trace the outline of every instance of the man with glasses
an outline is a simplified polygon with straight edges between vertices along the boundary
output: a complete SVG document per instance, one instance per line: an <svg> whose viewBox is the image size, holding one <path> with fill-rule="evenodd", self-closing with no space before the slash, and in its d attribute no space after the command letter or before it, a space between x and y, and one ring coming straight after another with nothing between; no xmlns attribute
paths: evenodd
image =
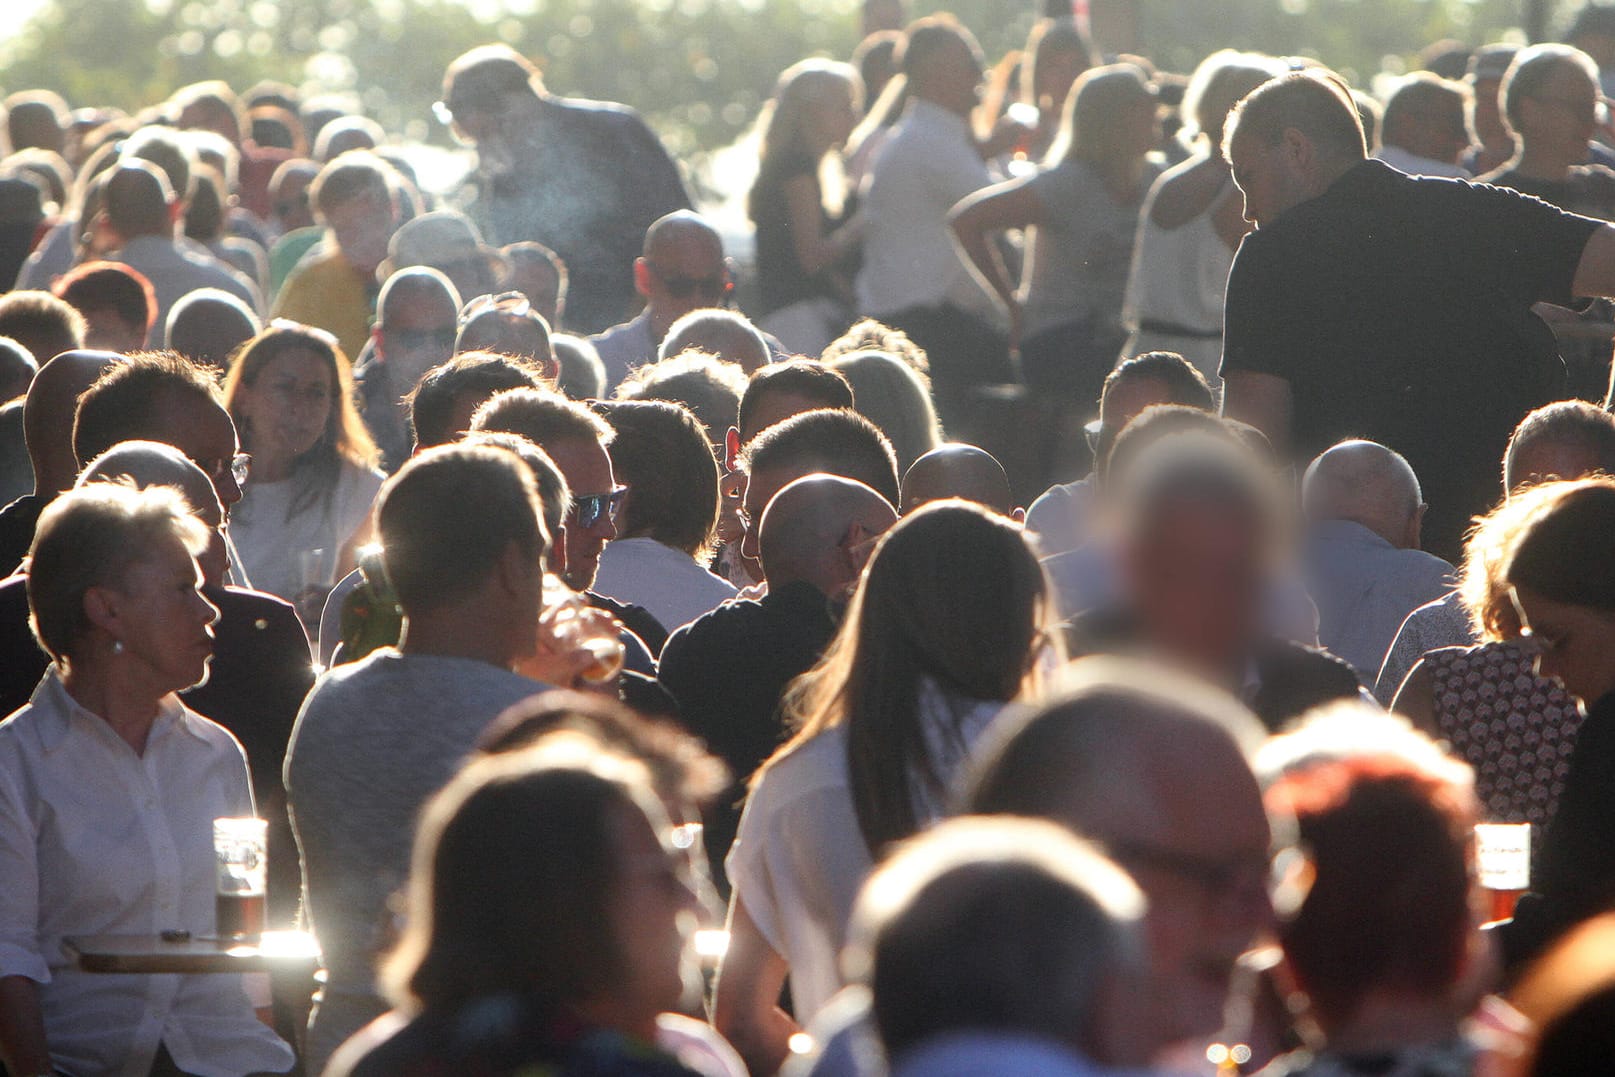
<svg viewBox="0 0 1615 1077"><path fill-rule="evenodd" d="M634 263L634 285L646 307L634 318L590 339L606 367L608 391L621 383L632 369L657 361L659 346L677 320L698 309L727 306L733 287L721 237L709 222L689 211L678 211L656 220L645 233L641 257Z"/></svg>
<svg viewBox="0 0 1615 1077"><path fill-rule="evenodd" d="M535 240L557 253L570 273L569 327L579 333L597 333L616 323L629 311L633 296L633 262L646 228L663 215L691 204L676 165L655 135L638 115L621 105L561 98L548 92L532 64L507 45L486 45L468 51L449 65L437 114L461 139L477 148L475 212L486 236L497 245Z"/></svg>
<svg viewBox="0 0 1615 1077"><path fill-rule="evenodd" d="M460 299L452 283L440 271L423 265L400 270L387 279L377 299L377 316L369 344L355 364L354 377L361 400L364 421L378 447L382 450L386 469L394 472L408 457L412 449L405 398L427 372L449 359L454 353Z"/></svg>

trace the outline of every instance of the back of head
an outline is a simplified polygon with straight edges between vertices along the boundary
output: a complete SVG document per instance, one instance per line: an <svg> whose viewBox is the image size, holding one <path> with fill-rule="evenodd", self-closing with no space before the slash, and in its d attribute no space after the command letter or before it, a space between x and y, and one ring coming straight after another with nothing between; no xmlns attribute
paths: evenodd
<svg viewBox="0 0 1615 1077"><path fill-rule="evenodd" d="M1157 100L1157 89L1144 69L1132 63L1116 63L1090 69L1077 79L1064 103L1061 134L1048 155L1051 163L1074 158L1107 169L1122 168L1141 158L1136 117L1141 106Z"/></svg>
<svg viewBox="0 0 1615 1077"><path fill-rule="evenodd" d="M66 301L44 291L18 290L0 296L0 336L9 337L25 347L38 363L45 363L60 353L82 348L87 328L83 315Z"/></svg>
<svg viewBox="0 0 1615 1077"><path fill-rule="evenodd" d="M460 55L447 68L444 79L442 100L451 114L497 111L506 96L515 93L537 93L540 85L537 69L516 50L505 44L490 44L476 47Z"/></svg>
<svg viewBox="0 0 1615 1077"><path fill-rule="evenodd" d="M546 368L554 362L552 338L548 324L519 293L509 297L479 296L467 303L461 314L454 348L456 353L482 351L515 356Z"/></svg>
<svg viewBox="0 0 1615 1077"><path fill-rule="evenodd" d="M703 561L712 551L720 507L717 468L705 430L691 412L678 404L657 400L602 402L594 406L616 432L609 449L615 477L631 490L616 525L621 538L647 537Z"/></svg>
<svg viewBox="0 0 1615 1077"><path fill-rule="evenodd" d="M541 507L533 478L517 456L503 450L472 446L442 446L419 453L384 486L377 498L376 518L386 572L407 617L448 608L473 598L514 543L523 556L536 563L543 557L550 540L543 527Z"/></svg>
<svg viewBox="0 0 1615 1077"><path fill-rule="evenodd" d="M165 348L221 371L228 367L230 359L243 345L261 332L263 327L256 313L238 297L221 289L205 288L186 293L170 310L165 329Z"/></svg>
<svg viewBox="0 0 1615 1077"><path fill-rule="evenodd" d="M414 440L418 447L432 447L452 441L463 430L457 424L463 414L468 424L471 413L497 393L515 389L538 387L541 383L540 371L524 362L508 356L482 352L461 354L429 371L406 397Z"/></svg>
<svg viewBox="0 0 1615 1077"><path fill-rule="evenodd" d="M852 409L855 395L845 377L824 363L807 360L796 360L764 367L752 374L741 397L736 424L743 444L748 442L765 428L765 418L774 420L779 409L768 404L770 399L793 398L808 404L809 408Z"/></svg>
<svg viewBox="0 0 1615 1077"><path fill-rule="evenodd" d="M1349 89L1338 76L1325 70L1310 69L1282 75L1263 84L1243 99L1235 109L1225 129L1224 150L1235 138L1248 138L1265 147L1278 144L1288 130L1296 130L1307 138L1323 156L1349 162L1366 158L1367 150L1362 121Z"/></svg>
<svg viewBox="0 0 1615 1077"><path fill-rule="evenodd" d="M853 324L843 335L826 347L819 357L821 362L828 363L840 357L867 351L877 351L898 357L924 375L929 372L929 361L926 352L904 333L871 318L863 318Z"/></svg>
<svg viewBox="0 0 1615 1077"><path fill-rule="evenodd" d="M1548 404L1533 411L1521 420L1510 439L1503 462L1504 492L1514 491L1524 485L1553 479L1570 480L1596 472L1615 476L1615 414L1582 401L1568 400Z"/></svg>
<svg viewBox="0 0 1615 1077"><path fill-rule="evenodd" d="M1406 129L1414 125L1433 123L1443 119L1453 121L1461 128L1469 95L1468 89L1464 84L1447 80L1426 72L1418 72L1402 80L1386 101L1382 126L1384 144L1389 145L1405 145Z"/></svg>
<svg viewBox="0 0 1615 1077"><path fill-rule="evenodd" d="M1234 436L1210 431L1186 431L1159 438L1140 449L1125 471L1111 471L1120 523L1125 541L1146 541L1164 527L1170 527L1179 508L1199 507L1234 513L1249 522L1264 561L1277 555L1290 521L1271 469L1253 450Z"/></svg>
<svg viewBox="0 0 1615 1077"><path fill-rule="evenodd" d="M1113 975L1135 967L1142 958L1138 927L1144 899L1127 875L1089 846L1056 826L1032 820L960 819L944 823L904 845L870 878L858 900L851 930L854 971L872 988L874 1019L889 1056L899 1068L905 1055L937 1037L967 1033L1026 1037L1092 1052L1103 989Z"/></svg>
<svg viewBox="0 0 1615 1077"><path fill-rule="evenodd" d="M1400 548L1415 547L1418 536L1409 529L1420 512L1422 496L1418 479L1404 457L1383 445L1371 441L1353 440L1339 443L1318 456L1308 468L1303 479L1302 502L1307 517L1313 521L1349 521L1367 528Z"/></svg>
<svg viewBox="0 0 1615 1077"><path fill-rule="evenodd" d="M568 334L554 334L551 338L551 347L558 367L557 386L568 397L575 400L600 399L605 393L607 376L603 362L593 344L586 339Z"/></svg>
<svg viewBox="0 0 1615 1077"><path fill-rule="evenodd" d="M1001 464L990 454L974 446L962 444L952 444L939 447L923 455L903 475L901 509L906 514L929 502L954 498L976 503L1006 517L1016 509L1008 478Z"/></svg>
<svg viewBox="0 0 1615 1077"><path fill-rule="evenodd" d="M521 435L548 451L553 446L566 442L586 442L609 446L615 434L610 425L586 406L548 388L523 388L500 393L491 398L475 413L471 428L476 431L513 433Z"/></svg>
<svg viewBox="0 0 1615 1077"><path fill-rule="evenodd" d="M38 364L27 348L12 338L0 336L0 403L6 403L26 394L38 369Z"/></svg>
<svg viewBox="0 0 1615 1077"><path fill-rule="evenodd" d="M366 117L348 115L335 118L322 125L314 141L312 154L315 159L328 162L333 161L347 153L359 151L374 151L385 142L385 133L379 125Z"/></svg>
<svg viewBox="0 0 1615 1077"><path fill-rule="evenodd" d="M457 313L462 305L462 301L452 281L438 269L423 264L398 269L387 276L377 296L377 324L384 327L390 318L408 308L424 304L437 303Z"/></svg>
<svg viewBox="0 0 1615 1077"><path fill-rule="evenodd" d="M516 434L500 432L468 432L457 440L460 445L489 447L506 451L520 459L533 477L542 507L542 516L546 532L553 541L561 536L566 515L570 510L572 498L566 480L553 460L544 450L528 439Z"/></svg>
<svg viewBox="0 0 1615 1077"><path fill-rule="evenodd" d="M721 235L709 220L692 210L676 210L657 219L646 230L642 249L644 258L653 261L670 254L677 248L687 245L715 249L721 254L723 247Z"/></svg>
<svg viewBox="0 0 1615 1077"><path fill-rule="evenodd" d="M141 273L122 263L97 261L82 264L57 280L52 289L55 294L88 318L99 312L110 311L124 324L143 333L149 333L156 316L157 302L151 282Z"/></svg>
<svg viewBox="0 0 1615 1077"><path fill-rule="evenodd" d="M171 419L165 403L180 398L220 403L219 391L213 374L171 351L153 351L130 354L124 361L112 364L79 398L73 429L73 450L81 466L118 443L131 440L165 441L172 435L166 425Z"/></svg>
<svg viewBox="0 0 1615 1077"><path fill-rule="evenodd" d="M309 197L319 219L323 221L336 208L362 198L371 198L379 204L391 200L395 174L391 166L373 153L362 150L354 150L330 160L322 167L309 188Z"/></svg>
<svg viewBox="0 0 1615 1077"><path fill-rule="evenodd" d="M112 169L106 181L104 191L104 207L109 226L125 243L136 238L151 236L167 237L172 235L173 223L171 212L176 197L160 169L144 161L124 160Z"/></svg>
<svg viewBox="0 0 1615 1077"><path fill-rule="evenodd" d="M590 742L569 735L566 752L550 756L543 747L475 760L427 804L415 843L409 891L409 928L382 971L388 996L402 1008L440 1014L456 1012L477 999L492 996L519 997L555 1019L619 990L631 957L612 933L612 918L601 915L623 882L620 830L625 813L666 826L665 814L633 769L594 747L594 759L577 757Z"/></svg>
<svg viewBox="0 0 1615 1077"><path fill-rule="evenodd" d="M772 359L771 349L760 330L741 314L727 310L714 308L694 311L681 317L672 324L658 351L659 358L664 360L694 349L737 365L748 375L766 366Z"/></svg>
<svg viewBox="0 0 1615 1077"><path fill-rule="evenodd" d="M122 144L119 164L134 161L148 162L156 167L165 179L172 196L181 201L188 199L194 190L195 174L198 167L198 157L191 140L185 133L168 126L145 126L136 131Z"/></svg>
<svg viewBox="0 0 1615 1077"><path fill-rule="evenodd" d="M1156 382L1166 388L1166 399L1160 402L1210 412L1215 411L1215 397L1204 375L1182 356L1173 352L1157 351L1144 353L1121 361L1105 378L1101 395L1101 401L1120 386L1142 382Z"/></svg>
<svg viewBox="0 0 1615 1077"><path fill-rule="evenodd" d="M1260 54L1224 49L1210 55L1197 67L1185 90L1180 110L1185 136L1202 138L1209 149L1220 152L1227 118L1234 106L1250 92L1282 72L1283 66L1276 59Z"/></svg>
<svg viewBox="0 0 1615 1077"><path fill-rule="evenodd" d="M1229 423L1209 410L1183 405L1152 405L1136 416L1114 439L1097 461L1096 477L1099 488L1107 493L1125 486L1128 474L1136 458L1155 442L1176 434L1193 433L1233 441L1237 436Z"/></svg>
<svg viewBox="0 0 1615 1077"><path fill-rule="evenodd" d="M800 413L762 432L746 447L744 466L748 473L791 470L803 474L820 471L862 481L894 505L900 501L900 487L895 454L889 441L870 421L852 411L822 409Z"/></svg>
<svg viewBox="0 0 1615 1077"><path fill-rule="evenodd" d="M1445 1002L1466 969L1473 938L1469 846L1479 812L1473 789L1473 773L1399 718L1352 702L1313 712L1296 728L1265 748L1257 766L1272 771L1269 756L1285 759L1265 798L1271 811L1294 816L1315 875L1299 910L1279 931L1286 958L1325 1033L1356 1016L1363 1002L1375 991Z"/></svg>
<svg viewBox="0 0 1615 1077"><path fill-rule="evenodd" d="M919 19L909 26L898 59L899 68L911 84L929 78L937 61L962 44L974 51L977 47L974 38L966 28L951 15L939 14Z"/></svg>
<svg viewBox="0 0 1615 1077"><path fill-rule="evenodd" d="M637 368L618 386L615 395L618 400L664 400L684 405L696 416L712 445L721 445L729 428L736 423L742 398L749 384L743 370L735 364L705 352L686 351L675 357Z"/></svg>
<svg viewBox="0 0 1615 1077"><path fill-rule="evenodd" d="M900 471L905 471L920 457L934 449L942 442L942 432L931 397L929 379L895 356L876 351L867 351L830 360L829 365L846 378L853 391L855 409L876 425L892 443Z"/></svg>
<svg viewBox="0 0 1615 1077"><path fill-rule="evenodd" d="M1508 539L1501 576L1514 588L1527 589L1552 601L1609 613L1615 612L1615 559L1610 556L1609 536L1615 533L1615 479L1600 477L1545 484L1526 493L1524 516Z"/></svg>
<svg viewBox="0 0 1615 1077"><path fill-rule="evenodd" d="M48 90L32 90L15 93L7 97L4 102L8 141L13 151L36 147L58 152L63 150L65 130L69 121L69 112L65 101L57 94Z"/></svg>
<svg viewBox="0 0 1615 1077"><path fill-rule="evenodd" d="M848 546L868 535L879 535L896 522L896 509L862 482L824 474L814 474L789 483L769 502L758 524L760 557L766 578L776 590L796 581L808 582L826 596L835 597L840 589L855 583L859 565Z"/></svg>
<svg viewBox="0 0 1615 1077"><path fill-rule="evenodd" d="M70 485L79 468L72 445L74 418L80 395L94 383L110 365L120 362L122 357L111 353L70 351L45 362L32 380L25 400L23 420L24 437L34 476L35 492L48 496Z"/></svg>

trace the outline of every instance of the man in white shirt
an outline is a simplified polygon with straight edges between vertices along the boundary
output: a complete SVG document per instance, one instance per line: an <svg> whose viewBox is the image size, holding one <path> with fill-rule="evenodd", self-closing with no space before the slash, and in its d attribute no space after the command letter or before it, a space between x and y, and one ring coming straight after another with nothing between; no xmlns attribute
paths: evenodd
<svg viewBox="0 0 1615 1077"><path fill-rule="evenodd" d="M1471 173L1459 162L1471 143L1466 117L1469 98L1469 87L1426 73L1418 73L1404 80L1388 99L1382 124L1382 146L1375 156L1395 168L1411 175L1457 178L1467 178Z"/></svg>
<svg viewBox="0 0 1615 1077"><path fill-rule="evenodd" d="M901 61L912 99L906 112L874 164L864 201L866 220L863 266L856 280L858 310L904 332L927 352L941 408L949 412L971 386L1014 380L1005 335L995 326L992 302L971 276L953 245L947 222L948 211L961 199L993 181L969 126L969 115L977 105L983 74L982 53L971 33L947 15L921 19L910 30Z"/></svg>
<svg viewBox="0 0 1615 1077"><path fill-rule="evenodd" d="M1371 687L1401 624L1414 609L1436 600L1454 586L1452 565L1419 549L1424 506L1417 477L1402 455L1371 441L1345 441L1324 452L1308 467L1303 484L1303 503L1308 525L1302 558L1309 592L1319 608L1321 644L1354 667L1363 683Z"/></svg>

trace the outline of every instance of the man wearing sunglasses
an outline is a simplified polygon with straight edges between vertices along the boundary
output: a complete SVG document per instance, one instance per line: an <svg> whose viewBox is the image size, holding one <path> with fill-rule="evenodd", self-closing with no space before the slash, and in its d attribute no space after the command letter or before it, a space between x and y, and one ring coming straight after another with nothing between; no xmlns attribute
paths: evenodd
<svg viewBox="0 0 1615 1077"><path fill-rule="evenodd" d="M461 300L452 283L440 271L424 265L399 270L387 279L378 296L376 320L369 343L355 364L354 376L363 405L364 422L382 453L387 471L395 471L409 457L412 446L404 398L428 371L447 361L455 351L456 319Z"/></svg>
<svg viewBox="0 0 1615 1077"><path fill-rule="evenodd" d="M645 307L635 318L591 338L606 368L608 391L620 383L632 369L657 361L659 346L675 322L695 310L727 306L733 286L721 238L711 224L690 211L679 211L660 218L645 232L642 255L634 264L634 286L645 302Z"/></svg>
<svg viewBox="0 0 1615 1077"><path fill-rule="evenodd" d="M490 242L501 245L534 240L553 250L567 266L571 277L570 328L580 333L596 333L612 325L630 309L633 292L632 264L645 229L660 216L691 204L676 165L656 136L638 115L621 105L565 99L548 92L533 65L508 46L488 44L463 54L448 67L437 115L464 142L475 146L478 223Z"/></svg>

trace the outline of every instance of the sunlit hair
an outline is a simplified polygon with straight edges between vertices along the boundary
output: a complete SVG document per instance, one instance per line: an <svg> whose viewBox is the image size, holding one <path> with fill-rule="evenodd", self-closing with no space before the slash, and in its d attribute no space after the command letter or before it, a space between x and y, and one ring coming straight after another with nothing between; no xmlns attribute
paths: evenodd
<svg viewBox="0 0 1615 1077"><path fill-rule="evenodd" d="M923 373L929 373L928 354L904 332L886 325L872 318L865 317L856 322L844 333L825 348L818 359L825 363L842 356L871 350L884 352L896 356Z"/></svg>
<svg viewBox="0 0 1615 1077"><path fill-rule="evenodd" d="M409 887L409 920L404 935L383 966L381 977L388 998L404 1012L449 1012L480 997L516 993L559 1021L578 1006L610 995L632 960L605 915L626 876L620 833L625 819L665 833L666 813L643 779L643 770L594 747L592 759L580 747L589 743L575 732L543 739L532 748L473 761L427 804L415 843Z"/></svg>
<svg viewBox="0 0 1615 1077"><path fill-rule="evenodd" d="M1074 18L1064 17L1037 21L1030 32L1022 57L1020 72L1020 100L1041 109L1062 110L1070 86L1060 88L1059 94L1049 84L1049 73L1057 58L1078 57L1081 62L1074 74L1078 78L1096 62L1096 54L1091 41Z"/></svg>
<svg viewBox="0 0 1615 1077"><path fill-rule="evenodd" d="M210 531L192 512L180 491L163 485L138 491L119 482L97 482L62 494L43 510L31 548L31 565L27 580L31 628L41 647L58 663L76 657L92 627L85 611L85 594L93 588L121 588L131 567L150 555L164 538L176 538L194 558L207 548Z"/></svg>
<svg viewBox="0 0 1615 1077"><path fill-rule="evenodd" d="M1315 873L1313 883L1295 915L1280 927L1280 940L1291 970L1325 1030L1353 1018L1365 997L1377 988L1392 988L1436 999L1448 996L1465 968L1474 928L1471 910L1471 835L1479 814L1472 771L1400 718L1360 703L1341 703L1309 713L1294 730L1273 740L1258 756L1257 768L1269 779L1265 798L1270 812L1293 816Z"/></svg>
<svg viewBox="0 0 1615 1077"><path fill-rule="evenodd" d="M828 361L827 365L844 376L853 389L854 409L873 423L887 436L896 455L899 473L905 473L916 460L942 443L942 429L933 403L929 378L898 357L877 349L843 356Z"/></svg>
<svg viewBox="0 0 1615 1077"><path fill-rule="evenodd" d="M1468 535L1458 577L1458 595L1469 615L1474 633L1486 643L1513 640L1520 637L1522 628L1518 613L1513 604L1505 571L1511 547L1532 515L1557 493L1553 488L1564 484L1548 483L1523 488L1515 492L1483 517L1477 518Z"/></svg>
<svg viewBox="0 0 1615 1077"><path fill-rule="evenodd" d="M1202 143L1209 152L1221 154L1224 125L1232 109L1248 94L1283 70L1282 64L1274 58L1261 54L1225 49L1214 53L1201 62L1190 79L1180 106L1182 126L1179 137L1187 145Z"/></svg>
<svg viewBox="0 0 1615 1077"><path fill-rule="evenodd" d="M1503 460L1503 479L1506 494L1534 477L1521 469L1521 458L1545 446L1584 454L1592 460L1600 472L1615 476L1615 414L1582 400L1561 400L1536 408L1520 421L1510 438ZM1561 474L1550 478L1565 480L1583 477L1578 474ZM1535 476L1536 482L1550 476Z"/></svg>
<svg viewBox="0 0 1615 1077"><path fill-rule="evenodd" d="M1596 96L1600 82L1599 66L1586 52L1569 45L1548 43L1530 46L1517 53L1502 80L1498 93L1502 112L1509 130L1516 135L1521 135L1524 101L1539 96L1556 71L1564 67L1575 68L1588 77Z"/></svg>
<svg viewBox="0 0 1615 1077"><path fill-rule="evenodd" d="M1605 612L1615 612L1615 557L1611 553L1611 535L1615 535L1615 478L1596 477L1573 481L1544 483L1519 500L1529 502L1516 526L1504 540L1502 575L1510 588L1526 588L1550 600Z"/></svg>
<svg viewBox="0 0 1615 1077"><path fill-rule="evenodd" d="M660 400L597 402L593 408L610 424L614 432L609 451L617 480L631 489L618 522L619 538L646 537L682 552L705 565L715 547L720 508L719 473L706 430L690 410L677 403Z"/></svg>
<svg viewBox="0 0 1615 1077"><path fill-rule="evenodd" d="M907 76L899 71L886 84L879 95L869 107L863 119L854 129L848 140L843 156L849 160L855 159L863 150L866 144L878 133L896 124L906 110L910 97Z"/></svg>
<svg viewBox="0 0 1615 1077"><path fill-rule="evenodd" d="M761 161L760 174L769 177L783 163L798 159L810 160L820 166L823 191L832 196L839 188L839 156L811 143L814 116L818 110L835 104L839 95L849 95L853 109L862 112L863 84L858 71L848 64L811 57L792 65L779 76L772 99L766 104L758 122Z"/></svg>
<svg viewBox="0 0 1615 1077"><path fill-rule="evenodd" d="M872 855L915 832L917 797L945 800L947 775L939 773L929 745L959 741L958 726L928 732L921 708L921 693L934 686L958 709L970 706L960 701L1012 701L1036 686L1036 669L1047 648L1059 648L1047 631L1053 609L1044 572L1019 526L961 501L940 501L913 512L883 537L865 572L841 628L819 665L790 686L783 707L797 731L764 770L828 729L845 725L851 794L861 833Z"/></svg>
<svg viewBox="0 0 1615 1077"><path fill-rule="evenodd" d="M311 327L281 321L272 324L247 342L235 357L226 378L224 390L225 404L236 424L244 448L250 453L254 447L254 431L239 403L243 387L252 388L266 367L277 358L299 352L317 357L330 374L331 400L325 429L317 443L293 462L292 478L300 486L287 507L288 516L308 510L333 495L344 463L358 468L373 468L379 454L356 408L350 362L332 336Z"/></svg>
<svg viewBox="0 0 1615 1077"><path fill-rule="evenodd" d="M1273 78L1244 97L1225 121L1223 140L1225 158L1236 137L1244 136L1264 146L1278 145L1287 130L1295 129L1312 141L1320 151L1349 161L1365 158L1369 149L1362 118L1353 94L1340 76L1324 68L1310 68Z"/></svg>
<svg viewBox="0 0 1615 1077"><path fill-rule="evenodd" d="M1133 64L1114 64L1091 69L1077 80L1064 104L1059 134L1049 152L1047 161L1050 165L1079 160L1108 173L1118 173L1136 160L1131 154L1143 154L1139 146L1129 146L1129 124L1135 122L1129 114L1143 103L1156 101L1156 91L1146 72Z"/></svg>

